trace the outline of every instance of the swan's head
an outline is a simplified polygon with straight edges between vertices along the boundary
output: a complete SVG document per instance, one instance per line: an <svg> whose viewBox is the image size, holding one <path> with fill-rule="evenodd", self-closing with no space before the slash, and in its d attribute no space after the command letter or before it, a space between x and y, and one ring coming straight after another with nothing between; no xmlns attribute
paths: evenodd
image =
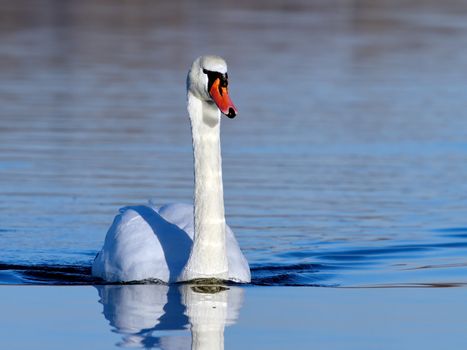
<svg viewBox="0 0 467 350"><path fill-rule="evenodd" d="M228 92L228 82L227 65L224 59L218 56L201 56L194 61L187 77L187 90L200 99L209 103L215 103L221 112L229 118L233 118L236 116L237 112L236 108L230 98Z"/></svg>

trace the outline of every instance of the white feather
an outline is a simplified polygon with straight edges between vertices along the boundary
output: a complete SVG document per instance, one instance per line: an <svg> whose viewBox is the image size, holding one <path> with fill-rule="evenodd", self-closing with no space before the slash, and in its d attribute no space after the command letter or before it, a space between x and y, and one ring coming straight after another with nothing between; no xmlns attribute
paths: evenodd
<svg viewBox="0 0 467 350"><path fill-rule="evenodd" d="M203 70L226 72L227 66L224 60L217 56L204 56L195 60L188 75L188 108L192 129L195 176L194 206L183 204L172 204L157 208L152 205L128 207L122 209L115 219L107 234L103 248L95 258L92 268L92 274L107 281L115 282L136 281L148 279L154 279L166 282L187 281L202 278L214 278L242 282L250 282L250 272L248 264L240 249L232 231L225 222L220 147L220 112L216 105L208 100L207 79Z"/></svg>

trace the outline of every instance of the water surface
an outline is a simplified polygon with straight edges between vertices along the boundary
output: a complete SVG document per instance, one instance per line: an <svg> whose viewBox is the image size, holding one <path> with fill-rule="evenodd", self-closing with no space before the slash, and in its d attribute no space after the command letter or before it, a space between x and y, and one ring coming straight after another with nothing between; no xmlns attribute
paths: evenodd
<svg viewBox="0 0 467 350"><path fill-rule="evenodd" d="M192 60L200 54L215 53L228 59L232 96L241 114L234 120L222 120L223 169L227 218L252 266L253 284L270 285L367 286L449 286L466 284L467 266L467 111L465 99L467 64L467 6L460 1L434 2L351 1L225 2L176 2L48 1L48 6L26 0L0 3L0 252L0 283L12 284L37 283L93 283L88 270L119 207L144 203L191 202L193 182L191 139L185 104L185 77Z"/></svg>
<svg viewBox="0 0 467 350"><path fill-rule="evenodd" d="M0 344L6 349L28 349L38 347L51 349L77 349L92 348L107 349L140 347L166 350L183 349L286 349L396 349L464 349L466 344L467 306L464 288L419 288L361 289L288 287L234 288L213 294L205 294L189 289L156 285L136 285L132 286L102 286L56 287L23 286L0 288ZM203 342L215 339L215 344ZM47 315L40 319L37 315Z"/></svg>

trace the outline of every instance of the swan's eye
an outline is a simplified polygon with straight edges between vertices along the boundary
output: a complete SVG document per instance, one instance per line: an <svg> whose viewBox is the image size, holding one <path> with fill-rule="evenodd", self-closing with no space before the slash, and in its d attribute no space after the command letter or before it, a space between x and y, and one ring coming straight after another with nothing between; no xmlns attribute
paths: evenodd
<svg viewBox="0 0 467 350"><path fill-rule="evenodd" d="M223 75L221 75L220 78L220 86L223 87L227 87L228 85L228 81L227 74Z"/></svg>
<svg viewBox="0 0 467 350"><path fill-rule="evenodd" d="M227 73L223 74L218 72L212 71L206 70L208 69L203 69L203 73L205 73L208 77L208 91L210 91L212 86L217 79L220 81L219 88L228 86L228 77Z"/></svg>

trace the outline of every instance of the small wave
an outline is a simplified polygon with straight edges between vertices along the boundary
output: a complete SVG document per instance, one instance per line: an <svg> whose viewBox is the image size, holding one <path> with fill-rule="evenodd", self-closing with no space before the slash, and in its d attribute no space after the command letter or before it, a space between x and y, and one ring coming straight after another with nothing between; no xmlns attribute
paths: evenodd
<svg viewBox="0 0 467 350"><path fill-rule="evenodd" d="M376 289L399 288L454 288L463 287L467 286L467 283L459 282L433 282L431 283L401 283L383 284L367 285L342 287L348 289L363 289L361 288L369 289L367 288Z"/></svg>
<svg viewBox="0 0 467 350"><path fill-rule="evenodd" d="M252 274L252 285L273 286L335 286L333 285L325 284L325 280L331 277L329 274L321 274L322 271L335 269L335 266L321 264L301 263L303 264L281 265L272 265L252 266L251 270Z"/></svg>
<svg viewBox="0 0 467 350"><path fill-rule="evenodd" d="M88 285L111 284L104 281L91 275L91 266L67 265L38 265L4 264L0 264L0 269L3 273L3 278L0 276L0 284L12 284L12 280L19 284L58 285ZM322 282L324 276L315 274L319 271L330 269L330 267L320 264L296 264L294 265L285 265L253 266L251 270L252 272L252 285L271 286L325 286ZM157 284L161 281L149 280L126 283L129 284L140 283L143 284Z"/></svg>
<svg viewBox="0 0 467 350"><path fill-rule="evenodd" d="M58 285L82 285L99 284L100 280L96 279L91 274L91 266L63 265L31 265L9 264L0 264L0 270L19 277L20 284L35 284ZM4 281L0 280L0 284L6 284Z"/></svg>
<svg viewBox="0 0 467 350"><path fill-rule="evenodd" d="M464 279L459 280L459 276L463 276L467 266L466 256L467 240L458 237L454 240L431 242L404 242L405 244L390 244L371 247L355 247L351 249L330 249L311 252L307 250L305 255L298 258L294 255L282 256L284 263L251 265L252 279L251 285L264 286L315 286L326 287L377 286L396 287L405 282L413 286L421 282L434 286L443 286L437 281L450 282L456 286L464 284ZM80 285L110 284L91 275L91 265L36 265L0 263L0 284ZM464 234L464 228L444 230L442 234ZM159 281L149 280L132 283L162 283ZM436 276L435 270L443 271L443 275ZM291 251L286 254L294 254L297 252ZM445 259L448 255L452 259Z"/></svg>
<svg viewBox="0 0 467 350"><path fill-rule="evenodd" d="M452 227L450 228L443 228L434 230L434 232L440 233L442 235L446 237L457 238L467 238L467 228L465 227Z"/></svg>

